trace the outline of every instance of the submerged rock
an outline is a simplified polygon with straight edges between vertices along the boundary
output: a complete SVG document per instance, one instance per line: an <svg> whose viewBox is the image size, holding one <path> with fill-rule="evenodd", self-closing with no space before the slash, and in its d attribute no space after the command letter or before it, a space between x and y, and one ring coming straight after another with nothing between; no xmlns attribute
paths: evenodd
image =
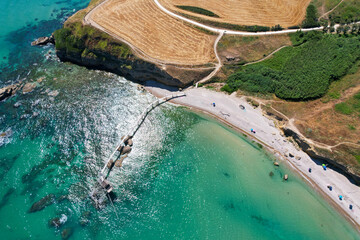
<svg viewBox="0 0 360 240"><path fill-rule="evenodd" d="M57 90L55 90L50 92L49 91L48 96L55 97L59 94L59 91Z"/></svg>
<svg viewBox="0 0 360 240"><path fill-rule="evenodd" d="M40 83L45 79L45 77L41 77L37 79L37 82Z"/></svg>
<svg viewBox="0 0 360 240"><path fill-rule="evenodd" d="M284 176L284 180L288 180L288 174L285 174Z"/></svg>
<svg viewBox="0 0 360 240"><path fill-rule="evenodd" d="M91 212L90 211L86 211L82 213L79 222L81 226L86 226L90 221L89 219L91 215Z"/></svg>
<svg viewBox="0 0 360 240"><path fill-rule="evenodd" d="M57 203L63 202L64 200L68 200L68 195L63 195L59 196L56 200Z"/></svg>
<svg viewBox="0 0 360 240"><path fill-rule="evenodd" d="M8 189L8 190L2 198L0 202L0 209L6 205L9 200L10 196L15 192L15 188L12 188Z"/></svg>
<svg viewBox="0 0 360 240"><path fill-rule="evenodd" d="M23 88L22 90L23 94L29 93L29 92L33 91L36 86L36 83L26 83Z"/></svg>
<svg viewBox="0 0 360 240"><path fill-rule="evenodd" d="M69 238L72 234L73 233L73 229L71 228L66 228L61 232L61 236L63 240L65 240L69 239Z"/></svg>
<svg viewBox="0 0 360 240"><path fill-rule="evenodd" d="M274 175L275 174L271 171L269 174L270 177L273 177Z"/></svg>
<svg viewBox="0 0 360 240"><path fill-rule="evenodd" d="M57 218L54 218L50 220L49 221L48 223L49 227L53 227L58 228L60 227L62 223L61 224L60 218L56 217Z"/></svg>
<svg viewBox="0 0 360 240"><path fill-rule="evenodd" d="M50 205L54 202L55 198L56 197L52 194L49 194L33 204L29 210L29 213L31 213L39 211Z"/></svg>
<svg viewBox="0 0 360 240"><path fill-rule="evenodd" d="M21 106L22 105L21 102L17 102L13 105L15 109L16 108L17 108Z"/></svg>
<svg viewBox="0 0 360 240"><path fill-rule="evenodd" d="M278 162L274 162L275 167L276 166L279 166L279 163Z"/></svg>

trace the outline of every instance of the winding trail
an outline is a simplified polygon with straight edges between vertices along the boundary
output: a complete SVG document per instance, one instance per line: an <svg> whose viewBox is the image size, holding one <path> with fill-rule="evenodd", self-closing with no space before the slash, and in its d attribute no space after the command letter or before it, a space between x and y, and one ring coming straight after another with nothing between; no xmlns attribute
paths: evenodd
<svg viewBox="0 0 360 240"><path fill-rule="evenodd" d="M271 106L268 106L269 108L283 117L287 122L287 126L307 142L316 147L329 150L330 151L332 151L332 149L342 145L351 145L360 148L360 144L344 141L345 142L340 142L334 145L330 145L313 140L303 135L298 129L295 124L295 120L294 118L290 118L288 117L284 114ZM254 100L258 102L262 105L265 106L270 102L275 102L271 100L264 100L253 97L247 97ZM335 105L337 103L332 103L331 106ZM327 104L326 108L330 107ZM356 89L360 88L360 86L357 86L359 87L354 89Z"/></svg>
<svg viewBox="0 0 360 240"><path fill-rule="evenodd" d="M154 0L155 4L163 11L169 15L194 25L205 29L209 31L220 33L222 30L225 34L236 35L251 36L258 35L256 36L263 35L271 35L288 33L292 33L296 32L300 30L304 32L309 31L317 30L321 30L324 28L322 27L303 29L291 29L279 31L258 32L252 32L236 31L223 29L219 28L211 27L207 25L189 19L174 13L168 10L160 4L158 0Z"/></svg>
<svg viewBox="0 0 360 240"><path fill-rule="evenodd" d="M196 83L196 86L197 88L199 83L204 83L211 79L212 77L216 75L221 68L222 67L222 63L220 58L218 54L217 47L218 43L224 34L224 31L220 31L220 33L215 42L214 43L214 52L216 56L216 58L218 62L218 64L216 64L216 68L206 77Z"/></svg>
<svg viewBox="0 0 360 240"><path fill-rule="evenodd" d="M335 10L344 0L341 0L335 7L322 15L317 19L319 20L323 18Z"/></svg>
<svg viewBox="0 0 360 240"><path fill-rule="evenodd" d="M243 65L244 66L245 66L261 62L269 58L274 54L282 49L286 47L288 47L288 45L285 45L275 50L265 57L256 61L250 62Z"/></svg>

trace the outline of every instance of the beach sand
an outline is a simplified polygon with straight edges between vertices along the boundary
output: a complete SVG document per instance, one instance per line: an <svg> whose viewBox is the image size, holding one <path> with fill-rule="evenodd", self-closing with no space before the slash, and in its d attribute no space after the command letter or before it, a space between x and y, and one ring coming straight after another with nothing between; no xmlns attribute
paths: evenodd
<svg viewBox="0 0 360 240"><path fill-rule="evenodd" d="M272 119L267 118L263 113L260 107L255 108L248 103L244 97L240 98L235 96L202 88L190 88L185 90L186 96L174 99L172 103L186 106L196 111L200 111L214 117L240 131L252 137L256 141L262 144L279 159L285 161L302 177L314 188L322 195L360 231L360 188L354 184L346 177L340 173L330 168L324 171L320 163L318 164L285 137ZM149 92L158 97L166 96L177 90L176 88L167 87L152 81L148 81L145 87ZM332 192L327 188L328 184L333 187ZM353 204L353 210L349 209L349 204ZM339 200L339 195L343 195L343 200ZM241 105L245 106L243 111L239 106ZM256 133L251 133L250 129L254 129ZM309 168L313 169L311 173L307 172ZM294 157L289 157L290 152ZM215 102L215 107L211 104Z"/></svg>

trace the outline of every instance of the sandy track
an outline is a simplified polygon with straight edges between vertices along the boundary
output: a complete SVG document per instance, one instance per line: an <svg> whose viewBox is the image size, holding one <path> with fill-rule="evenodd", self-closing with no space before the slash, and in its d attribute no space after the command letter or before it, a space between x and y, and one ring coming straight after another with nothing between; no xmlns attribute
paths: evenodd
<svg viewBox="0 0 360 240"><path fill-rule="evenodd" d="M270 0L266 1L262 0L233 0L229 1L209 0L204 1L202 0L160 0L160 3L169 10L188 14L210 20L215 21L243 25L250 25L273 26L279 24L284 27L294 26L300 24L305 17L306 9L310 1L311 0ZM221 18L215 18L197 14L177 8L176 5L184 5L200 7L204 9L209 10L216 14Z"/></svg>
<svg viewBox="0 0 360 240"><path fill-rule="evenodd" d="M89 13L87 17L103 28L129 42L136 48L151 58L166 63L184 65L198 65L215 61L215 56L212 47L215 37L206 34L185 24L185 23L174 18L161 11L152 0L109 0L98 6Z"/></svg>

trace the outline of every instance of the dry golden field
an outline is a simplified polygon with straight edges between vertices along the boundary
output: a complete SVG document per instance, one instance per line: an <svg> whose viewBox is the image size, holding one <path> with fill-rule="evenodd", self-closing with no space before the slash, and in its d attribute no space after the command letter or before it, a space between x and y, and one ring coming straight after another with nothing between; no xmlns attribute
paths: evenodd
<svg viewBox="0 0 360 240"><path fill-rule="evenodd" d="M172 11L176 11L210 20L242 25L250 25L273 26L279 24L284 27L294 26L300 24L305 17L306 9L311 0L158 0L163 6ZM176 5L182 5L199 7L210 11L218 15L221 18L215 18L197 14L177 8Z"/></svg>
<svg viewBox="0 0 360 240"><path fill-rule="evenodd" d="M128 42L143 53L148 57L157 61L183 65L200 65L215 61L215 55L213 50L213 46L216 36L208 35L201 31L191 27L180 21L162 12L156 5L153 0L109 0L93 10L90 14L89 18L104 29L113 34Z"/></svg>

